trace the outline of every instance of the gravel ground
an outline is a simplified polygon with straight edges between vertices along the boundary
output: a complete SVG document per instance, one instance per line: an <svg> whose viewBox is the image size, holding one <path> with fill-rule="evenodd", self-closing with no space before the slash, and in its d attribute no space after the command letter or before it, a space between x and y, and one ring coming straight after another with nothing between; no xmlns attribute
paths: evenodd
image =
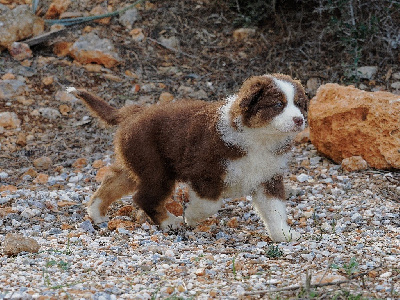
<svg viewBox="0 0 400 300"><path fill-rule="evenodd" d="M304 240L291 243L272 244L265 232L262 223L251 207L251 199L237 199L227 200L221 211L196 228L178 232L163 233L144 219L133 227L122 227L112 231L106 225L94 228L86 216L85 205L95 188L94 179L96 170L89 164L78 173L71 168L63 168L59 174L50 177L47 184L36 185L26 176L26 188L19 188L13 192L5 191L0 193L0 241L3 245L6 233L19 233L35 239L41 245L38 253L22 252L14 257L0 256L0 299L157 299L199 299L218 298L222 299L287 298L320 298L355 299L350 297L360 295L369 299L400 299L400 245L399 200L400 190L397 173L370 171L344 173L339 166L319 156L311 144L301 144L294 149L294 156L286 179L289 197L288 204L289 221L296 230L303 233ZM127 197L113 205L111 213L131 203ZM5 182L13 170L3 170L1 178ZM314 286L337 281L346 281L342 285ZM116 217L130 222L132 217ZM53 189L58 183L64 189Z"/></svg>

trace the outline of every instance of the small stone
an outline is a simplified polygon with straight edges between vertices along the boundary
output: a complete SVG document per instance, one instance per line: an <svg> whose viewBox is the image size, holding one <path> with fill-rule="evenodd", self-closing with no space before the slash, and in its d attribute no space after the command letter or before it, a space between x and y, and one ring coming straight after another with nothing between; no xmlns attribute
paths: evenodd
<svg viewBox="0 0 400 300"><path fill-rule="evenodd" d="M366 79L371 80L375 75L377 73L378 67L374 66L365 66L357 68L357 75L362 79Z"/></svg>
<svg viewBox="0 0 400 300"><path fill-rule="evenodd" d="M104 166L106 164L101 160L96 160L92 163L92 167L96 169L98 169Z"/></svg>
<svg viewBox="0 0 400 300"><path fill-rule="evenodd" d="M297 144L308 143L310 140L310 131L309 126L302 131L296 135L295 139L295 143Z"/></svg>
<svg viewBox="0 0 400 300"><path fill-rule="evenodd" d="M85 158L78 158L72 165L72 167L77 168L75 169L80 169L84 168L87 164L87 159Z"/></svg>
<svg viewBox="0 0 400 300"><path fill-rule="evenodd" d="M26 146L27 142L26 134L22 132L20 132L17 137L16 144L23 147Z"/></svg>
<svg viewBox="0 0 400 300"><path fill-rule="evenodd" d="M71 3L71 1L69 0L52 0L54 1L50 4L49 8L46 13L45 16L46 19L55 19L59 17L60 15L66 11Z"/></svg>
<svg viewBox="0 0 400 300"><path fill-rule="evenodd" d="M239 225L238 219L235 217L231 218L227 223L227 226L231 228L237 228Z"/></svg>
<svg viewBox="0 0 400 300"><path fill-rule="evenodd" d="M33 169L31 168L27 170L23 175L23 176L27 175L33 178L34 178L39 174Z"/></svg>
<svg viewBox="0 0 400 300"><path fill-rule="evenodd" d="M145 38L145 36L143 32L143 29L139 28L135 28L131 30L129 34L131 35L132 39L136 42L140 42L144 40Z"/></svg>
<svg viewBox="0 0 400 300"><path fill-rule="evenodd" d="M169 48L178 49L180 47L180 43L177 37L173 36L167 38L165 37L160 37L159 39L160 43Z"/></svg>
<svg viewBox="0 0 400 300"><path fill-rule="evenodd" d="M14 129L12 128L17 128L20 126L21 122L18 117L14 112L0 112L0 127L9 128Z"/></svg>
<svg viewBox="0 0 400 300"><path fill-rule="evenodd" d="M181 216L183 213L183 209L182 205L178 202L177 201L169 200L165 205L168 211L176 216Z"/></svg>
<svg viewBox="0 0 400 300"><path fill-rule="evenodd" d="M133 24L140 19L140 17L136 8L133 8L126 11L121 15L120 16L118 22L119 20L119 23L129 29L132 29Z"/></svg>
<svg viewBox="0 0 400 300"><path fill-rule="evenodd" d="M35 178L33 182L35 183L42 184L46 184L48 182L49 176L49 175L43 173L39 173L36 178Z"/></svg>
<svg viewBox="0 0 400 300"><path fill-rule="evenodd" d="M59 57L64 57L68 55L70 51L70 47L71 47L73 43L69 42L58 42L54 44L53 48L53 52Z"/></svg>
<svg viewBox="0 0 400 300"><path fill-rule="evenodd" d="M96 231L93 226L91 222L92 221L87 220L85 221L80 224L80 228L84 230L86 232L91 233L95 233Z"/></svg>
<svg viewBox="0 0 400 300"><path fill-rule="evenodd" d="M0 78L3 80L12 80L16 79L15 75L11 73L7 73L5 74Z"/></svg>
<svg viewBox="0 0 400 300"><path fill-rule="evenodd" d="M42 83L47 86L52 85L54 82L54 77L52 76L46 76L48 77L44 77L42 80Z"/></svg>
<svg viewBox="0 0 400 300"><path fill-rule="evenodd" d="M69 115L67 114L71 111L71 107L67 105L63 104L59 106L59 110L62 115L64 116Z"/></svg>
<svg viewBox="0 0 400 300"><path fill-rule="evenodd" d="M59 111L55 109L48 107L44 107L46 108L40 108L37 110L40 116L47 119L54 120L60 117L61 117L61 115Z"/></svg>
<svg viewBox="0 0 400 300"><path fill-rule="evenodd" d="M3 179L1 180L8 178L9 174L8 176L8 173L4 172L0 172L0 179Z"/></svg>
<svg viewBox="0 0 400 300"><path fill-rule="evenodd" d="M8 99L13 98L17 96L23 95L25 92L29 91L29 89L25 83L26 82L24 82L20 80L0 80L0 99Z"/></svg>
<svg viewBox="0 0 400 300"><path fill-rule="evenodd" d="M315 94L315 93L321 84L321 82L320 78L311 78L307 80L306 87L308 92L311 93Z"/></svg>
<svg viewBox="0 0 400 300"><path fill-rule="evenodd" d="M10 256L18 255L19 253L24 252L36 253L38 252L40 247L38 243L34 239L29 237L25 237L19 234L16 234L8 233L5 238L4 242L3 243L4 247L3 251L5 255Z"/></svg>
<svg viewBox="0 0 400 300"><path fill-rule="evenodd" d="M392 272L388 271L389 272L386 272L380 275L379 277L382 278L388 278L392 276Z"/></svg>
<svg viewBox="0 0 400 300"><path fill-rule="evenodd" d="M32 52L28 44L20 42L14 42L9 46L8 50L10 54L15 60L22 61L33 56L32 53Z"/></svg>
<svg viewBox="0 0 400 300"><path fill-rule="evenodd" d="M112 231L120 228L124 228L129 230L133 230L135 227L135 223L132 222L132 221L116 219L115 219L108 221L108 229Z"/></svg>
<svg viewBox="0 0 400 300"><path fill-rule="evenodd" d="M103 67L101 65L97 64L87 64L85 65L84 66L84 67L88 72L99 73L101 72Z"/></svg>
<svg viewBox="0 0 400 300"><path fill-rule="evenodd" d="M400 90L400 82L393 82L391 85L392 88L398 90Z"/></svg>
<svg viewBox="0 0 400 300"><path fill-rule="evenodd" d="M95 7L90 11L90 15L96 15L94 16L105 14L109 13L108 12L107 8L99 5ZM97 23L106 25L110 23L111 19L111 17L107 17L105 18L104 18L96 20L94 21Z"/></svg>
<svg viewBox="0 0 400 300"><path fill-rule="evenodd" d="M174 98L174 97L171 93L165 92L164 92L160 94L159 101L164 103L171 102Z"/></svg>
<svg viewBox="0 0 400 300"><path fill-rule="evenodd" d="M351 217L351 221L354 222L358 222L362 220L362 218L361 214L357 213L354 213Z"/></svg>
<svg viewBox="0 0 400 300"><path fill-rule="evenodd" d="M38 158L33 161L33 164L36 168L45 170L49 169L52 165L52 161L50 157L43 156L43 157Z"/></svg>
<svg viewBox="0 0 400 300"><path fill-rule="evenodd" d="M238 28L240 29L236 29L233 33L233 39L236 41L243 41L248 39L254 36L256 32L256 30L252 28Z"/></svg>
<svg viewBox="0 0 400 300"><path fill-rule="evenodd" d="M368 163L360 156L351 156L353 157L346 158L342 160L341 167L342 165L343 170L350 172L362 170L364 170L368 168Z"/></svg>
<svg viewBox="0 0 400 300"><path fill-rule="evenodd" d="M303 173L301 174L296 177L297 181L301 182L302 183L308 181L310 178L310 176L306 174Z"/></svg>

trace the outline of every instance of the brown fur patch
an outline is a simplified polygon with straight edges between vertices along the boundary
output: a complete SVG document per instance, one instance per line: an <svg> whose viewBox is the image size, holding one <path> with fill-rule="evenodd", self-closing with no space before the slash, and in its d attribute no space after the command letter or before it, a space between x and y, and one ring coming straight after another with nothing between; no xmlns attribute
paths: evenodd
<svg viewBox="0 0 400 300"><path fill-rule="evenodd" d="M245 81L238 94L239 101L236 102L232 110L232 120L236 119L240 114L243 118L243 125L254 128L265 126L269 121L282 112L287 102L284 95L281 90L278 89L271 77L265 76L254 76Z"/></svg>
<svg viewBox="0 0 400 300"><path fill-rule="evenodd" d="M285 194L285 190L284 186L283 177L282 175L276 175L271 179L263 184L264 190L267 196L274 197L276 197L283 200L286 198Z"/></svg>

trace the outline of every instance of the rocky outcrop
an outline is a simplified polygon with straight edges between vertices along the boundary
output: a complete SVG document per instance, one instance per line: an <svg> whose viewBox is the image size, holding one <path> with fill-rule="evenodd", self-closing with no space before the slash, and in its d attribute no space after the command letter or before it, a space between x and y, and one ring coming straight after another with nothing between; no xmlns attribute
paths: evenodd
<svg viewBox="0 0 400 300"><path fill-rule="evenodd" d="M22 40L32 36L36 36L44 31L44 20L34 15L31 11L29 7L24 5L20 5L14 9L1 14L0 17L0 51L5 48L8 48L13 42Z"/></svg>
<svg viewBox="0 0 400 300"><path fill-rule="evenodd" d="M120 63L121 61L116 51L114 46L109 39L102 39L98 37L95 33L91 33L81 36L69 49L69 55L79 62L83 64L87 64L94 63L101 64L108 68L112 67Z"/></svg>
<svg viewBox="0 0 400 300"><path fill-rule="evenodd" d="M310 140L314 144L318 151L340 164L343 159L355 156L360 156L367 162L370 167L381 169L400 169L400 96L385 92L367 92L359 90L352 86L344 87L337 84L326 84L319 88L317 94L310 102L309 111Z"/></svg>

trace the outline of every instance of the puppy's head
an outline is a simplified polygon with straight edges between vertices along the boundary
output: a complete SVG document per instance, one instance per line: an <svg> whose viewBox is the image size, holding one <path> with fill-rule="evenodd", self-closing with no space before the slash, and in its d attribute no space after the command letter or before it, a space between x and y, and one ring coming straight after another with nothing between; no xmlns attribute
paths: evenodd
<svg viewBox="0 0 400 300"><path fill-rule="evenodd" d="M235 109L232 111L234 120L239 116L243 125L251 128L270 127L275 131L284 133L295 132L303 130L305 125L305 115L307 107L307 99L303 88L300 82L294 80L289 76L278 74L271 75L254 76L245 81L239 91L236 101Z"/></svg>

